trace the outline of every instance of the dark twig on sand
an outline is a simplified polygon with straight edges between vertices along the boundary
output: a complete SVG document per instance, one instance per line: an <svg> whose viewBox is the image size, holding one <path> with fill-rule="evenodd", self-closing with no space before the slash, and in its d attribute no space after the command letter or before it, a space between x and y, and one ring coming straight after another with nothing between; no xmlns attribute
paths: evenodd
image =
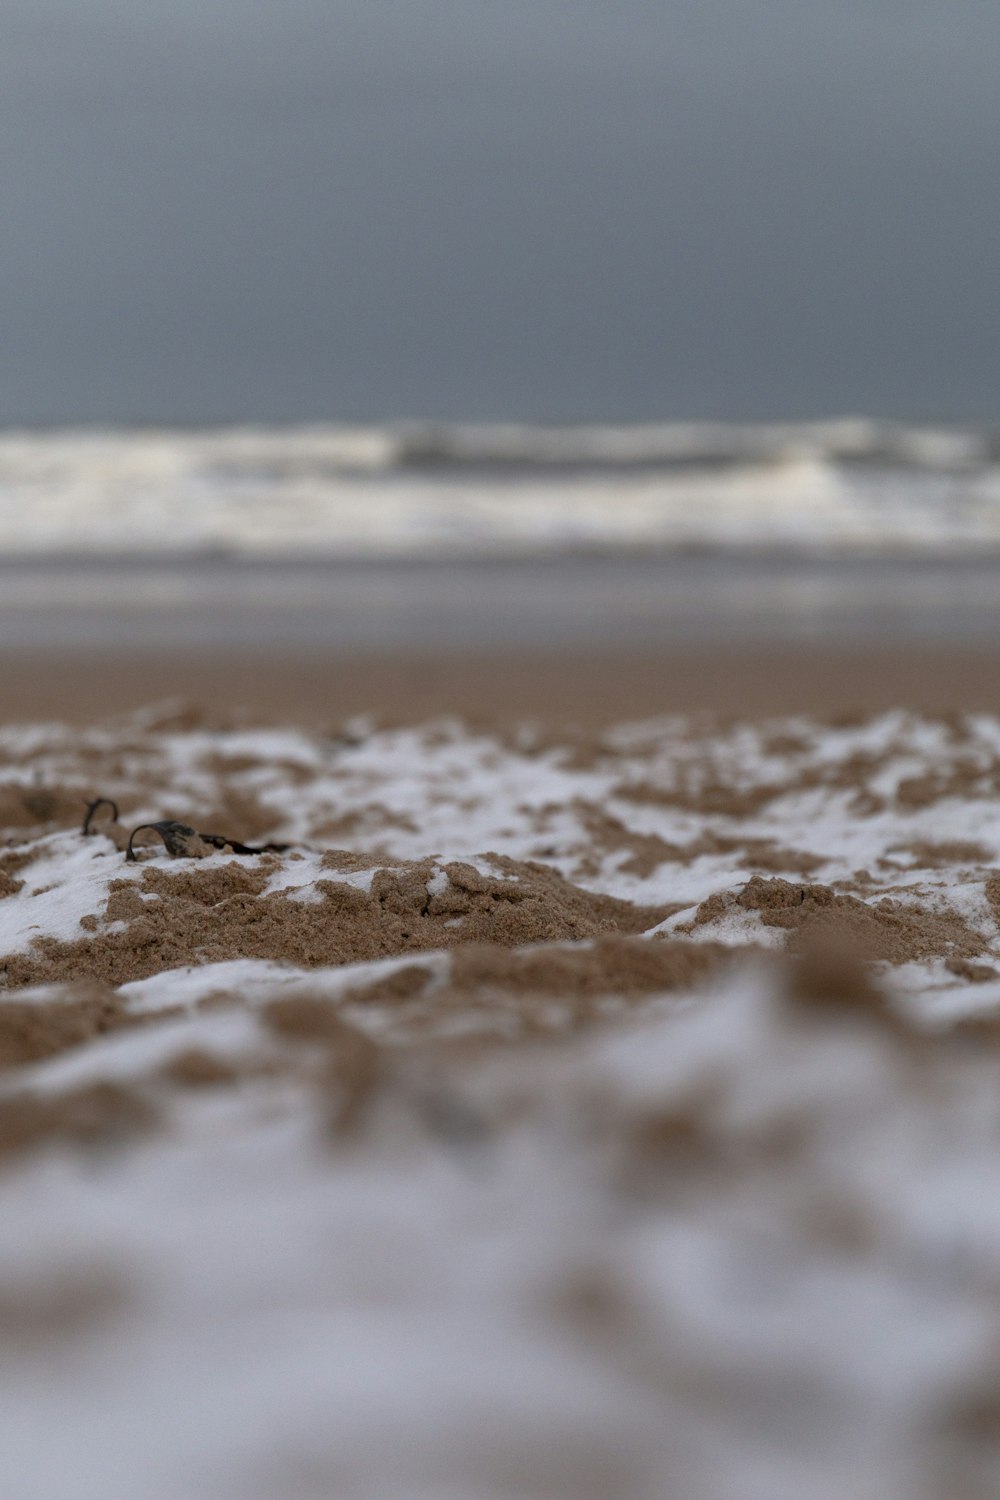
<svg viewBox="0 0 1000 1500"><path fill-rule="evenodd" d="M200 833L191 827L176 821L168 820L139 825L131 832L126 853L127 862L137 861L137 854L133 846L134 837L141 831L152 830L159 835L168 854L174 857L196 857L205 853L204 845L208 845L215 849L228 850L237 855L257 855L270 852L283 853L293 846L277 843L269 843L259 846L249 846L226 836Z"/></svg>
<svg viewBox="0 0 1000 1500"><path fill-rule="evenodd" d="M136 862L137 855L133 847L134 838L140 831L151 830L159 835L168 853L174 857L181 857L191 852L191 842L200 838L195 829L176 821L168 820L140 825L133 829L129 837L126 855L127 862Z"/></svg>
<svg viewBox="0 0 1000 1500"><path fill-rule="evenodd" d="M249 846L222 835L202 833L198 836L205 842L219 849L229 848L233 853L240 855L256 855L269 852L280 853L286 852L294 846L289 844L269 842L259 846Z"/></svg>
<svg viewBox="0 0 1000 1500"><path fill-rule="evenodd" d="M119 809L117 803L112 799L104 797L99 797L87 803L87 809L82 828L83 837L89 836L92 832L92 821L96 812L102 807L109 807L112 812L111 822L119 822Z"/></svg>

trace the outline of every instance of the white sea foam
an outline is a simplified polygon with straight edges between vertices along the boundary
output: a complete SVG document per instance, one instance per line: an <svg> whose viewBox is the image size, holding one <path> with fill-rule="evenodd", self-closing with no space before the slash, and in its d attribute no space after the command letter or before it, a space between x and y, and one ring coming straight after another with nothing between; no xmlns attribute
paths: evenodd
<svg viewBox="0 0 1000 1500"><path fill-rule="evenodd" d="M74 430L0 433L0 553L12 554L103 553L371 556L490 555L582 548L740 547L914 553L1000 549L1000 464L993 439L984 431L915 429L858 419L798 425L679 424L553 428L514 425L250 428L200 431Z"/></svg>

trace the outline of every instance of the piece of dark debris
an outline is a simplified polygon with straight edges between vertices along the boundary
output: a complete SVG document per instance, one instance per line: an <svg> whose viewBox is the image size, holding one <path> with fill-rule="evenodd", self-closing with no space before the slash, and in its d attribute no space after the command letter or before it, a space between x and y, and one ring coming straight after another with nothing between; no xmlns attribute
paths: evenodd
<svg viewBox="0 0 1000 1500"><path fill-rule="evenodd" d="M135 862L138 858L134 845L136 835L147 830L155 832L160 838L168 854L174 857L190 857L206 853L208 849L196 847L202 842L197 833L192 827L173 820L165 820L136 826L130 833L126 854L127 862Z"/></svg>
<svg viewBox="0 0 1000 1500"><path fill-rule="evenodd" d="M213 850L229 850L236 855L254 855L289 852L293 845L271 842L255 846L247 845L231 837L212 833L200 833L190 826L175 820L163 820L139 825L130 832L126 852L127 861L136 863L138 856L133 842L137 834L149 830L157 833L171 857L203 857ZM110 824L117 824L120 816L118 805L112 798L98 797L86 803L86 813L82 827L82 835L86 838L96 831L93 826L95 816L102 807L111 809Z"/></svg>
<svg viewBox="0 0 1000 1500"><path fill-rule="evenodd" d="M127 862L136 862L138 857L133 841L138 833L149 830L158 834L168 854L172 857L202 858L213 850L229 850L236 855L254 855L286 852L293 846L279 843L269 843L257 846L246 845L236 840L222 835L198 832L193 828L173 819L139 825L133 829L129 837L126 855Z"/></svg>
<svg viewBox="0 0 1000 1500"><path fill-rule="evenodd" d="M266 853L286 853L294 846L286 843L269 842L261 845L253 846L246 845L231 838L215 834L203 833L198 836L205 842L218 849L229 849L239 855L256 855Z"/></svg>
<svg viewBox="0 0 1000 1500"><path fill-rule="evenodd" d="M90 836L93 831L92 825L95 814L103 807L107 807L111 809L112 814L110 822L115 823L119 821L119 809L117 803L112 799L104 797L97 797L86 804L87 809L82 828L82 833L84 837Z"/></svg>

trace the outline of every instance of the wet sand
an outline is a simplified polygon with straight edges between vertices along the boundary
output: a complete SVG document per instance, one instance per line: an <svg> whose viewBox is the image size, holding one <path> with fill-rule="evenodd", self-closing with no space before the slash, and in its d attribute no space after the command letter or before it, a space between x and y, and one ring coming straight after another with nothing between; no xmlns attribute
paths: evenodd
<svg viewBox="0 0 1000 1500"><path fill-rule="evenodd" d="M788 712L822 714L890 708L995 710L1000 703L1000 568L994 558L861 558L714 553L674 555L596 555L510 559L284 560L216 558L56 558L0 560L0 721L46 718L84 722L177 696L224 715L243 710L255 719L323 725L367 712L381 721L414 721L449 712L497 724L521 718L592 727L620 719L705 709L740 716Z"/></svg>
<svg viewBox="0 0 1000 1500"><path fill-rule="evenodd" d="M453 712L484 723L528 717L553 726L574 723L589 728L622 719L698 710L741 716L797 712L823 715L900 706L925 710L996 710L1000 704L1000 650L987 646L784 645L758 642L747 645L686 646L647 651L396 652L379 654L288 653L242 649L88 652L70 647L57 651L6 652L0 659L0 722L57 718L86 724L166 698L179 697L224 716L242 712L255 720L324 725L359 714L373 714L379 722L413 721Z"/></svg>

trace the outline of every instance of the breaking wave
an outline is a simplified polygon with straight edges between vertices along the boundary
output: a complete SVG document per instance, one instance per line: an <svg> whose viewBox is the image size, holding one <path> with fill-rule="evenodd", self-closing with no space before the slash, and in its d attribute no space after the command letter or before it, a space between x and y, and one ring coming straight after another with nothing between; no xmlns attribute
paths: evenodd
<svg viewBox="0 0 1000 1500"><path fill-rule="evenodd" d="M507 424L257 427L198 430L81 429L0 433L0 552L11 554L89 553L382 556L519 554L563 549L782 548L859 553L1000 550L1000 439L985 429L910 427L860 418L801 424L687 423L553 427Z"/></svg>

